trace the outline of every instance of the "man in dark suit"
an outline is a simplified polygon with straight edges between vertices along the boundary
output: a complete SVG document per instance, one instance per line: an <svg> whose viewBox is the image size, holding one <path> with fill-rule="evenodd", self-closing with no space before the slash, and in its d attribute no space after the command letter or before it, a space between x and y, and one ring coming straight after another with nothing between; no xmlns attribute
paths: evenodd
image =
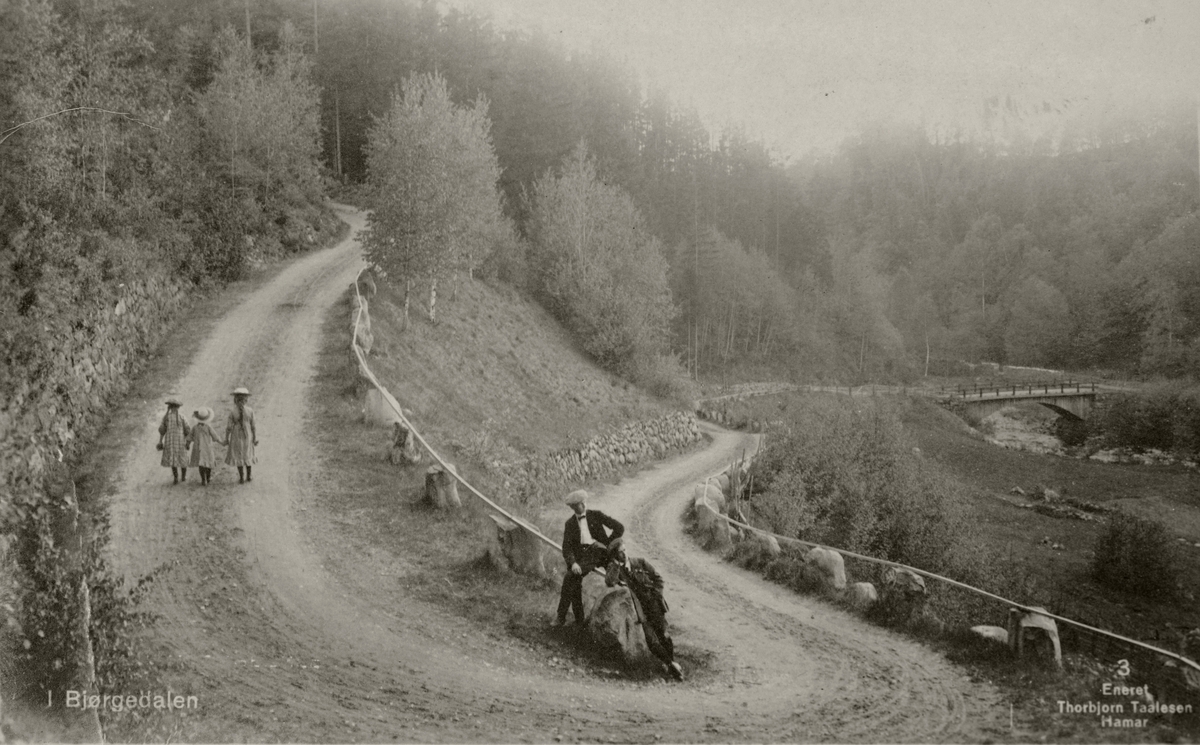
<svg viewBox="0 0 1200 745"><path fill-rule="evenodd" d="M588 510L586 506L587 491L577 490L568 495L564 501L573 509L573 515L565 522L562 549L562 554L568 569L563 579L556 623L560 626L566 623L568 609L573 610L576 623L582 625L585 621L582 597L583 578L594 569L606 566L609 558L609 543L623 535L624 527L620 522L598 510Z"/></svg>
<svg viewBox="0 0 1200 745"><path fill-rule="evenodd" d="M620 541L615 541L610 552L611 558L606 571L606 584L610 587L621 585L628 587L633 595L638 620L642 627L648 649L666 665L667 674L676 681L683 681L682 668L674 659L674 645L668 631L665 615L669 608L663 594L664 584L662 577L649 562L641 558L628 558Z"/></svg>

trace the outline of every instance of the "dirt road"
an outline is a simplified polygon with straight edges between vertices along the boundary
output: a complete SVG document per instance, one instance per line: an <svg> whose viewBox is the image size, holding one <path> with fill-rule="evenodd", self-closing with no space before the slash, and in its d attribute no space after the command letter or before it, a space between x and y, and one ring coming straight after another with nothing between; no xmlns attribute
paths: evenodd
<svg viewBox="0 0 1200 745"><path fill-rule="evenodd" d="M546 668L537 646L510 637L501 629L482 629L422 603L384 604L370 590L372 577L340 583L324 565L336 546L323 539L312 486L321 476L312 449L308 399L323 319L361 265L358 246L351 240L298 261L223 316L171 392L182 397L186 414L202 404L216 408L218 433L222 433L233 386L248 386L259 426L259 461L252 484L238 485L226 466L207 488L190 481L174 487L153 450L162 399L128 404L114 416L136 419L140 433L120 465L111 498L113 561L128 576L167 565L149 600L162 618L154 635L169 663L163 680L173 691L196 696L200 707L165 719L172 740L233 741L639 741L980 741L1006 735L1009 714L993 690L972 683L958 670L922 647L827 606L771 585L696 549L681 529L680 516L693 484L755 444L754 437L711 428L714 443L703 451L672 459L596 494L595 504L628 522L631 554L647 556L666 577L676 643L711 654L711 672L677 685L590 677ZM347 209L343 214L356 230L364 224L361 214Z"/></svg>

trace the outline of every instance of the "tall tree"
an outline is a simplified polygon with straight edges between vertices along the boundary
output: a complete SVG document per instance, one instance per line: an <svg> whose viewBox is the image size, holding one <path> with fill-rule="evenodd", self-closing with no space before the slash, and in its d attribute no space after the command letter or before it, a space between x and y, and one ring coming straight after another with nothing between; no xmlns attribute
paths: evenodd
<svg viewBox="0 0 1200 745"><path fill-rule="evenodd" d="M540 270L535 284L542 299L562 321L578 335L585 350L607 368L636 380L653 369L657 355L667 350L669 326L674 311L667 279L667 265L660 242L650 235L631 198L621 189L601 181L584 145L580 144L563 164L561 176L548 172L534 184L530 235L534 265Z"/></svg>
<svg viewBox="0 0 1200 745"><path fill-rule="evenodd" d="M417 74L406 79L401 94L394 95L391 109L370 129L368 149L369 182L376 196L376 207L371 214L363 241L368 260L384 271L390 281L402 281L406 289L404 311L407 324L411 283L414 279L429 282L429 318L436 323L436 295L438 279L454 271L476 266L483 261L504 227L497 184L501 173L490 139L486 100L480 98L471 106L457 106L452 102L445 78L437 74Z"/></svg>

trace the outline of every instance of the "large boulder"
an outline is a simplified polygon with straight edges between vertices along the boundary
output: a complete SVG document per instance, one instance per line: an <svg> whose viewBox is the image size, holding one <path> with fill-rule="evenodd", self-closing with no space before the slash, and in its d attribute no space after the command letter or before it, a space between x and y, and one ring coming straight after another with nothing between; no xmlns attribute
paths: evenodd
<svg viewBox="0 0 1200 745"><path fill-rule="evenodd" d="M730 477L727 472L723 472L714 480L717 486L725 497L730 496Z"/></svg>
<svg viewBox="0 0 1200 745"><path fill-rule="evenodd" d="M781 553L781 548L776 538L772 534L756 531L748 531L749 535L749 540L753 540L758 547L760 553L772 559L777 558Z"/></svg>
<svg viewBox="0 0 1200 745"><path fill-rule="evenodd" d="M857 582L848 586L846 592L846 600L854 607L859 610L865 610L869 608L878 601L878 597L877 592L873 584L869 582Z"/></svg>
<svg viewBox="0 0 1200 745"><path fill-rule="evenodd" d="M1007 628L991 625L978 625L970 628L971 632L983 639L992 641L1003 645L1008 646L1009 642L1009 634Z"/></svg>
<svg viewBox="0 0 1200 745"><path fill-rule="evenodd" d="M695 512L697 531L697 536L702 546L707 550L724 550L731 547L732 541L728 523L713 508L706 500L701 499L696 505Z"/></svg>
<svg viewBox="0 0 1200 745"><path fill-rule="evenodd" d="M715 481L710 481L706 483L697 484L693 491L693 505L696 506L702 501L707 501L715 511L724 515L726 511L726 499L719 486Z"/></svg>
<svg viewBox="0 0 1200 745"><path fill-rule="evenodd" d="M427 503L438 509L460 509L462 505L457 488L458 482L455 476L456 470L453 464L449 464L444 468L436 462L426 470L425 479L425 498Z"/></svg>
<svg viewBox="0 0 1200 745"><path fill-rule="evenodd" d="M365 299L370 299L377 293L377 287L372 272L368 271L364 271L360 275L356 282L357 286L358 294ZM354 283L350 286L354 287Z"/></svg>
<svg viewBox="0 0 1200 745"><path fill-rule="evenodd" d="M843 557L836 551L815 546L805 557L805 566L804 571L809 580L820 585L827 590L840 591L844 590L847 584Z"/></svg>
<svg viewBox="0 0 1200 745"><path fill-rule="evenodd" d="M597 647L614 662L631 669L658 667L658 662L649 651L642 628L639 623L631 592L627 587L607 588L597 599L588 617L587 627Z"/></svg>
<svg viewBox="0 0 1200 745"><path fill-rule="evenodd" d="M908 569L900 567L889 567L883 572L881 584L881 605L891 623L902 624L911 624L917 622L924 617L927 597L927 590L924 577Z"/></svg>
<svg viewBox="0 0 1200 745"><path fill-rule="evenodd" d="M888 567L884 572L882 582L885 594L897 594L907 598L911 598L919 596L923 599L927 592L924 577L908 569L900 567Z"/></svg>
<svg viewBox="0 0 1200 745"><path fill-rule="evenodd" d="M393 465L407 466L420 464L423 454L417 445L415 437L399 420L393 423L392 444L387 457L388 461Z"/></svg>

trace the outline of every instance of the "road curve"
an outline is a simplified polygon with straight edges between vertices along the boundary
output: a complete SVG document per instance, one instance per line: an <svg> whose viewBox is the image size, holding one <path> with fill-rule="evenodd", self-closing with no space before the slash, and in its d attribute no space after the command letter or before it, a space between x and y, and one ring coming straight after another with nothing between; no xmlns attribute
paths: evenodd
<svg viewBox="0 0 1200 745"><path fill-rule="evenodd" d="M754 437L705 426L713 441L706 449L668 460L596 493L595 504L628 522L631 553L648 557L666 577L676 644L710 657L710 671L679 686L572 675L540 665L542 650L416 602L386 602L366 560L356 577L336 576L328 567L337 550L314 531L315 484L321 477L312 439L309 406L322 322L362 263L360 248L352 240L297 261L224 315L171 391L184 398L186 414L199 404L216 407L220 433L231 387L250 387L261 441L253 484L238 485L224 468L209 487L171 485L152 448L162 407L159 401L129 402L114 416L135 423L141 432L122 460L110 494L113 564L129 577L166 565L149 601L162 618L153 637L168 663L163 680L174 690L198 696L201 710L174 722L173 740L498 742L571 740L666 741L977 741L998 736L1009 714L993 689L971 683L963 673L923 647L825 604L795 595L698 550L682 530L680 517L693 485L757 442ZM342 211L355 229L363 225L362 213Z"/></svg>

